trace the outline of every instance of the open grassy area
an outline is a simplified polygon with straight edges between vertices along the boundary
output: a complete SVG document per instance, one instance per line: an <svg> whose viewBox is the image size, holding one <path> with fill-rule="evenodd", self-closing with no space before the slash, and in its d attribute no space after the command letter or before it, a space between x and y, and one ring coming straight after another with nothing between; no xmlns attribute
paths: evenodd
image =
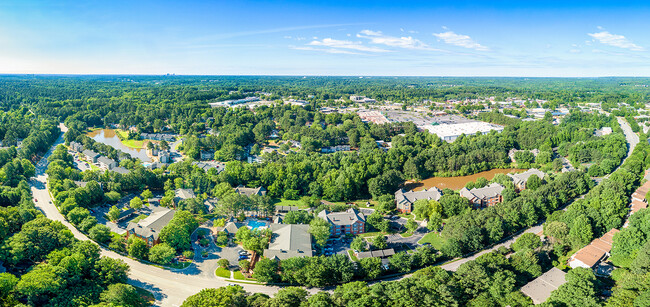
<svg viewBox="0 0 650 307"><path fill-rule="evenodd" d="M348 253L351 259L356 262L360 260L355 256L353 251L352 250L348 250Z"/></svg>
<svg viewBox="0 0 650 307"><path fill-rule="evenodd" d="M255 281L257 280L253 278L248 278L244 276L244 275L241 271L237 270L238 271L234 271L234 279L238 280Z"/></svg>
<svg viewBox="0 0 650 307"><path fill-rule="evenodd" d="M182 261L184 262L171 263L167 265L168 268L177 269L184 269L188 267L192 264L192 261Z"/></svg>
<svg viewBox="0 0 650 307"><path fill-rule="evenodd" d="M295 206L301 208L308 208L308 206L304 204L299 200L293 200L285 199L281 198L283 199L272 199L271 202L272 203L277 206Z"/></svg>
<svg viewBox="0 0 650 307"><path fill-rule="evenodd" d="M143 219L147 217L147 215L142 214L132 219L130 222L136 223Z"/></svg>
<svg viewBox="0 0 650 307"><path fill-rule="evenodd" d="M418 242L420 244L429 243L436 249L440 250L440 249L445 241L441 236L441 235L435 232L431 232L427 234Z"/></svg>
<svg viewBox="0 0 650 307"><path fill-rule="evenodd" d="M229 278L231 277L231 273L228 269L222 268L221 267L216 269L215 273L218 277Z"/></svg>
<svg viewBox="0 0 650 307"><path fill-rule="evenodd" d="M368 232L357 235L364 238L372 237L380 235L381 235L384 233L377 231L373 232Z"/></svg>
<svg viewBox="0 0 650 307"><path fill-rule="evenodd" d="M120 129L116 129L114 130L119 137L122 143L123 144L128 147L139 149L143 149L145 141L143 140L128 140L128 131L127 131Z"/></svg>

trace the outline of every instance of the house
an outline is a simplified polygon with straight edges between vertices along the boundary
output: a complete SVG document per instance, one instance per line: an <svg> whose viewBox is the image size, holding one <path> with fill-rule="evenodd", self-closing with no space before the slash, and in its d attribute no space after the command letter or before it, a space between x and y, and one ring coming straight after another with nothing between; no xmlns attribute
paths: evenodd
<svg viewBox="0 0 650 307"><path fill-rule="evenodd" d="M264 257L275 260L283 260L295 257L309 257L313 256L311 237L309 230L309 225L302 225L290 224L286 225L282 224L271 224L270 228L272 232L272 236L268 248L263 251Z"/></svg>
<svg viewBox="0 0 650 307"><path fill-rule="evenodd" d="M112 159L109 158L104 156L100 156L97 160L100 166L101 167L105 169L110 170L118 166L117 162Z"/></svg>
<svg viewBox="0 0 650 307"><path fill-rule="evenodd" d="M343 212L330 212L326 210L321 211L317 216L327 221L331 224L330 231L332 236L338 236L348 234L360 234L365 232L365 227L366 219L364 214L353 208L351 208Z"/></svg>
<svg viewBox="0 0 650 307"><path fill-rule="evenodd" d="M70 149L78 153L83 151L83 145L77 142L73 141L71 142L70 143Z"/></svg>
<svg viewBox="0 0 650 307"><path fill-rule="evenodd" d="M325 147L321 148L321 152L324 153L334 153L340 151L350 151L351 148L350 145L335 145L337 146Z"/></svg>
<svg viewBox="0 0 650 307"><path fill-rule="evenodd" d="M609 253L612 247L613 238L614 234L619 233L618 229L613 228L600 238L596 238L588 245L584 247L569 258L568 265L572 268L582 267L585 268L595 268L599 262L609 255Z"/></svg>
<svg viewBox="0 0 650 307"><path fill-rule="evenodd" d="M130 173L130 170L127 169L123 167L119 166L114 168L111 171L118 173L122 175L126 175Z"/></svg>
<svg viewBox="0 0 650 307"><path fill-rule="evenodd" d="M250 197L254 195L265 196L267 191L264 187L250 188L240 185L234 189L236 193L246 196Z"/></svg>
<svg viewBox="0 0 650 307"><path fill-rule="evenodd" d="M433 187L428 190L425 189L420 191L408 191L401 189L395 192L395 199L398 211L402 213L408 213L412 212L413 208L413 204L418 200L438 200L441 198L442 194L441 190L436 187Z"/></svg>
<svg viewBox="0 0 650 307"><path fill-rule="evenodd" d="M551 292L557 289L567 281L565 277L566 273L555 267L553 267L542 275L522 287L521 290L523 293L531 298L534 304L540 304L546 301L551 296Z"/></svg>
<svg viewBox="0 0 650 307"><path fill-rule="evenodd" d="M175 141L175 137L173 135L157 133L141 133L140 136L144 139L156 140L160 141L164 140L167 142L173 142Z"/></svg>
<svg viewBox="0 0 650 307"><path fill-rule="evenodd" d="M96 163L98 158L100 157L100 154L90 150L84 150L83 153L87 160L93 163Z"/></svg>
<svg viewBox="0 0 650 307"><path fill-rule="evenodd" d="M209 198L204 201L204 202L207 212L212 213L213 211L216 207L218 203L218 199L216 198Z"/></svg>
<svg viewBox="0 0 650 307"><path fill-rule="evenodd" d="M513 181L515 188L519 191L526 189L526 184L529 178L533 175L535 175L541 179L543 179L545 175L545 173L537 169L533 168L522 173L514 174L507 174L507 176L511 177Z"/></svg>
<svg viewBox="0 0 650 307"><path fill-rule="evenodd" d="M172 162L171 158L170 153L165 151L160 151L158 157L159 155L159 162L162 163L170 163Z"/></svg>
<svg viewBox="0 0 650 307"><path fill-rule="evenodd" d="M226 223L224 227L221 231L223 231L227 233L228 234L235 235L241 227L244 227L245 225L244 223L236 222L234 220Z"/></svg>
<svg viewBox="0 0 650 307"><path fill-rule="evenodd" d="M497 183L493 183L483 188L474 188L470 190L463 188L459 191L461 196L466 198L476 207L480 207L493 206L503 201L502 192L505 188L501 185Z"/></svg>
<svg viewBox="0 0 650 307"><path fill-rule="evenodd" d="M217 162L195 162L197 161L191 163L195 165L200 168L207 172L211 169L216 169L217 173L218 174L225 170L226 165L225 163Z"/></svg>
<svg viewBox="0 0 650 307"><path fill-rule="evenodd" d="M149 246L153 246L161 242L159 236L162 230L172 219L176 211L162 207L155 207L150 215L136 223L130 223L127 227L127 239L131 236L135 236L145 241Z"/></svg>
<svg viewBox="0 0 650 307"><path fill-rule="evenodd" d="M276 206L276 213L287 213L291 211L298 211L300 210L299 207L295 206Z"/></svg>
<svg viewBox="0 0 650 307"><path fill-rule="evenodd" d="M175 196L173 199L174 206L176 206L183 200L194 198L196 197L195 193L190 189L176 189L175 192Z"/></svg>
<svg viewBox="0 0 650 307"><path fill-rule="evenodd" d="M200 159L203 160L213 160L214 158L214 151L210 150L208 151L200 151Z"/></svg>

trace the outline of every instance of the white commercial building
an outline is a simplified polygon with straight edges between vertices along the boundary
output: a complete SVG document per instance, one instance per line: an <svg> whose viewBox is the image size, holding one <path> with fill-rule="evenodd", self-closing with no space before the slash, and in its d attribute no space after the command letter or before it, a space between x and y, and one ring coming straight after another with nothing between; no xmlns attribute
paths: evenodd
<svg viewBox="0 0 650 307"><path fill-rule="evenodd" d="M475 122L469 122L453 124L433 125L423 125L422 128L427 130L431 133L436 135L446 141L452 142L461 135L467 135L486 134L493 130L499 132L503 131L504 127L498 125L477 121Z"/></svg>

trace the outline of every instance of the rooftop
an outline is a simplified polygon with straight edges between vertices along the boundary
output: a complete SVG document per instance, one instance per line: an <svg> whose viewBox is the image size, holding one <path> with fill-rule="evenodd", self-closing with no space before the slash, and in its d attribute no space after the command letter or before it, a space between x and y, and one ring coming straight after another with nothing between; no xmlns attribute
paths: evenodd
<svg viewBox="0 0 650 307"><path fill-rule="evenodd" d="M264 250L264 256L271 259L275 258L281 260L288 259L286 258L305 256L310 257L312 256L311 235L309 232L309 225L299 225L291 224L287 225L281 224L271 224L270 228L273 232L269 248Z"/></svg>
<svg viewBox="0 0 650 307"><path fill-rule="evenodd" d="M554 267L539 277L530 282L521 288L521 291L532 299L534 304L540 304L544 302L551 296L551 292L555 290L560 286L566 282L565 275L567 274L555 267Z"/></svg>
<svg viewBox="0 0 650 307"><path fill-rule="evenodd" d="M544 178L545 174L545 173L537 169L533 168L524 172L515 174L506 174L513 179L514 184L521 184L526 183L529 177L533 175L537 175L540 179Z"/></svg>
<svg viewBox="0 0 650 307"><path fill-rule="evenodd" d="M162 229L170 222L174 215L175 211L167 208L161 207L155 207L152 212L149 216L141 220L137 223L130 223L127 227L127 231L134 231L138 235L145 238L151 238L154 240L158 239L158 237Z"/></svg>
<svg viewBox="0 0 650 307"><path fill-rule="evenodd" d="M326 210L321 211L318 215L318 217L322 218L334 225L351 225L358 221L365 222L365 218L364 214L353 208L351 208L343 212L330 212Z"/></svg>

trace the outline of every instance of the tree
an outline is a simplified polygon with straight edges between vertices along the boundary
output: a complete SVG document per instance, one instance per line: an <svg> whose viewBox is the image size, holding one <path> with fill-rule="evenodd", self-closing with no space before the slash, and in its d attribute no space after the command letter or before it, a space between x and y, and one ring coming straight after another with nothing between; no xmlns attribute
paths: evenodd
<svg viewBox="0 0 650 307"><path fill-rule="evenodd" d="M329 239L330 235L330 229L331 225L328 222L321 218L314 218L310 223L309 231L315 239L317 245L324 246Z"/></svg>
<svg viewBox="0 0 650 307"><path fill-rule="evenodd" d="M120 209L115 206L112 206L109 210L108 214L107 215L110 221L115 222L117 221L121 213Z"/></svg>
<svg viewBox="0 0 650 307"><path fill-rule="evenodd" d="M531 190L534 191L538 189L542 184L542 182L540 178L537 175L533 174L528 179L526 183L526 188Z"/></svg>
<svg viewBox="0 0 650 307"><path fill-rule="evenodd" d="M180 307L223 307L246 306L246 294L241 286L229 286L215 289L214 288L204 289L198 293L187 298Z"/></svg>
<svg viewBox="0 0 650 307"><path fill-rule="evenodd" d="M386 249L387 248L387 244L386 237L382 235L380 235L373 238L372 246L373 244L373 249L378 250Z"/></svg>
<svg viewBox="0 0 650 307"><path fill-rule="evenodd" d="M0 273L0 306L13 306L19 304L14 298L13 291L15 287L18 283L19 279L13 275L9 273Z"/></svg>
<svg viewBox="0 0 650 307"><path fill-rule="evenodd" d="M519 237L512 245L512 249L516 252L523 250L533 250L537 248L541 247L542 243L540 237L535 234L531 233L525 233Z"/></svg>
<svg viewBox="0 0 650 307"><path fill-rule="evenodd" d="M137 210L138 209L142 208L143 204L142 200L138 197L134 197L130 202L130 207Z"/></svg>
<svg viewBox="0 0 650 307"><path fill-rule="evenodd" d="M376 257L367 257L369 258L364 258L360 260L360 264L364 275L370 280L378 278L383 272L381 259Z"/></svg>
<svg viewBox="0 0 650 307"><path fill-rule="evenodd" d="M153 198L154 195L153 194L149 189L145 189L147 190L144 190L141 194L142 199L146 200L152 198Z"/></svg>
<svg viewBox="0 0 650 307"><path fill-rule="evenodd" d="M250 268L250 262L251 261L243 259L245 260L240 260L238 264L241 269L242 272L248 272Z"/></svg>
<svg viewBox="0 0 650 307"><path fill-rule="evenodd" d="M165 243L160 243L150 248L149 254L149 260L153 262L159 263L164 265L168 264L172 261L176 254L176 250L172 247Z"/></svg>
<svg viewBox="0 0 650 307"><path fill-rule="evenodd" d="M443 216L448 218L453 216L458 215L470 209L469 203L468 199L461 196L457 194L449 194L446 193L440 198L439 202L442 208L443 212Z"/></svg>
<svg viewBox="0 0 650 307"><path fill-rule="evenodd" d="M87 217L90 216L90 212L86 208L78 207L73 209L67 214L67 218L72 224L77 225Z"/></svg>
<svg viewBox="0 0 650 307"><path fill-rule="evenodd" d="M111 237L110 228L102 224L98 224L94 226L88 231L88 232L91 239L99 243L105 243L109 241Z"/></svg>
<svg viewBox="0 0 650 307"><path fill-rule="evenodd" d="M265 305L267 307L274 307L297 306L301 306L306 300L308 294L306 290L298 287L287 287L279 290L273 298L268 300Z"/></svg>
<svg viewBox="0 0 650 307"><path fill-rule="evenodd" d="M121 283L109 285L107 289L102 292L100 296L101 301L108 304L116 306L132 306L136 307L141 306L147 306L148 302L144 300L138 292L134 286Z"/></svg>
<svg viewBox="0 0 650 307"><path fill-rule="evenodd" d="M278 264L273 260L267 258L263 258L258 261L254 268L253 277L259 281L265 283L276 281L278 277L277 271L278 269Z"/></svg>
<svg viewBox="0 0 650 307"><path fill-rule="evenodd" d="M230 264L228 260L224 258L220 259L219 259L217 263L218 263L218 265L222 268L228 268Z"/></svg>
<svg viewBox="0 0 650 307"><path fill-rule="evenodd" d="M367 249L367 243L365 239L362 237L358 236L354 238L350 245L350 248L354 250L361 251L366 251Z"/></svg>
<svg viewBox="0 0 650 307"><path fill-rule="evenodd" d="M162 140L159 144L160 149L164 151L168 150L170 148L168 142L164 140Z"/></svg>
<svg viewBox="0 0 650 307"><path fill-rule="evenodd" d="M390 268L399 272L407 272L411 270L412 263L410 255L404 252L400 252L393 255L390 259L389 257Z"/></svg>
<svg viewBox="0 0 650 307"><path fill-rule="evenodd" d="M553 291L547 302L550 306L600 306L598 298L596 297L597 281L592 270L583 268L575 268L568 272L565 277L567 282L559 287L557 290Z"/></svg>
<svg viewBox="0 0 650 307"><path fill-rule="evenodd" d="M119 200L121 197L120 193L115 191L111 191L106 193L105 192L105 196L109 202L115 203L115 202L119 201Z"/></svg>
<svg viewBox="0 0 650 307"><path fill-rule="evenodd" d="M43 305L49 301L49 299L61 290L65 288L66 284L66 272L64 268L57 266L46 264L38 264L34 269L23 275L15 288L18 293L25 297L31 306L39 306Z"/></svg>
<svg viewBox="0 0 650 307"><path fill-rule="evenodd" d="M416 231L419 226L419 224L412 219L409 219L406 224L406 227L408 231L412 233Z"/></svg>
<svg viewBox="0 0 650 307"><path fill-rule="evenodd" d="M134 236L129 237L128 250L128 254L133 257L135 258L142 259L146 260L148 256L149 251L149 247L148 247L146 242L145 241Z"/></svg>
<svg viewBox="0 0 650 307"><path fill-rule="evenodd" d="M383 232L387 232L390 226L389 222L388 221L384 219L383 215L376 210L371 214L367 217L367 223L375 229L379 230Z"/></svg>
<svg viewBox="0 0 650 307"><path fill-rule="evenodd" d="M286 214L284 218L283 223L288 224L309 224L313 218L313 215L308 213L308 212L301 210L297 211L291 211Z"/></svg>
<svg viewBox="0 0 650 307"><path fill-rule="evenodd" d="M318 292L318 293L311 295L307 300L307 305L311 307L332 307L336 306L327 292Z"/></svg>
<svg viewBox="0 0 650 307"><path fill-rule="evenodd" d="M188 250L191 248L190 235L186 228L179 224L174 223L170 223L164 227L161 231L160 236L161 241L168 244L172 247L176 249L177 251Z"/></svg>

